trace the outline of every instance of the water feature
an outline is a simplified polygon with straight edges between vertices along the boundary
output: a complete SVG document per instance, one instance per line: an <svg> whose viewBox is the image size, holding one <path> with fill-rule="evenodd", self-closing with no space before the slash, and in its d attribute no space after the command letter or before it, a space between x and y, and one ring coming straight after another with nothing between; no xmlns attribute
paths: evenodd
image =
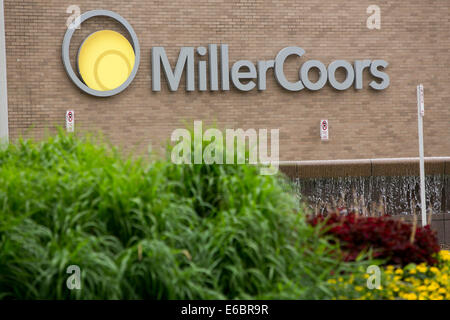
<svg viewBox="0 0 450 320"><path fill-rule="evenodd" d="M387 214L396 215L406 215L411 214L415 210L416 214L420 212L420 179L416 176L371 176L367 177L348 177L326 178L296 178L292 179L296 189L303 201L305 201L312 210L324 212L328 206L334 206L351 208L356 207L369 213L375 210L381 210ZM450 175L430 175L426 176L426 190L427 208L428 212L440 213L450 212Z"/></svg>

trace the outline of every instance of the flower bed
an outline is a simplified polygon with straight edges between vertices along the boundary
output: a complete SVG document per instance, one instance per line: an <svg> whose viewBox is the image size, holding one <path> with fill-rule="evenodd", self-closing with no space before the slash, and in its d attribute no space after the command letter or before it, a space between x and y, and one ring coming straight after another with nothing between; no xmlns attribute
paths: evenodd
<svg viewBox="0 0 450 320"><path fill-rule="evenodd" d="M334 284L336 293L344 291L348 294L337 296L341 299L361 299L366 300L381 299L424 300L450 300L450 252L446 250L441 250L437 256L437 264L434 266L430 266L424 263L416 264L409 264L404 267L397 267L390 265L381 268L381 285L379 288L369 289L367 285L369 274L360 272L345 280L344 278L330 279L329 283Z"/></svg>

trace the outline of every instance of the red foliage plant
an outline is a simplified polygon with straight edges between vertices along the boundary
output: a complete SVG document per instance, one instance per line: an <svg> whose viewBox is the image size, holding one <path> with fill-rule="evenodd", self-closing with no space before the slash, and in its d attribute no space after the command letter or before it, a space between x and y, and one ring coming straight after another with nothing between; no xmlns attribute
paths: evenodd
<svg viewBox="0 0 450 320"><path fill-rule="evenodd" d="M354 213L350 213L347 215L333 213L326 216L321 215L309 217L309 222L313 225L322 225L326 234L333 235L339 240L346 261L354 261L361 252L370 248L373 249L373 257L386 260L387 264L401 265L404 266L410 263L418 263L425 262L431 265L438 263L435 256L440 249L436 234L428 225L424 227L415 227L410 224L393 219L388 215L375 217L360 216Z"/></svg>

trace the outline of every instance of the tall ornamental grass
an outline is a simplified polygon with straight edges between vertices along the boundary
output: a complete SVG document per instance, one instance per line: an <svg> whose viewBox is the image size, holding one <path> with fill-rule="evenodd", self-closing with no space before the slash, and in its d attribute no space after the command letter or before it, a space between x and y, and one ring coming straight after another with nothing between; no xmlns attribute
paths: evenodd
<svg viewBox="0 0 450 320"><path fill-rule="evenodd" d="M289 186L281 176L261 176L257 167L249 165L176 165L168 161L126 156L94 138L79 138L61 133L41 143L23 140L0 150L0 299L299 299L332 298L343 293L330 289L329 278L347 275L370 261L343 262L337 245L320 235L320 229L308 224ZM68 290L66 283L69 275L66 270L72 264L81 268L81 290Z"/></svg>

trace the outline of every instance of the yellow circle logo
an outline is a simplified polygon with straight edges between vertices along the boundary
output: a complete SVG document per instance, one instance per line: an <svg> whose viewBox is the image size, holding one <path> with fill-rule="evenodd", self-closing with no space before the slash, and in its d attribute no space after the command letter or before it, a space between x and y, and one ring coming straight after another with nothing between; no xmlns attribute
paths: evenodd
<svg viewBox="0 0 450 320"><path fill-rule="evenodd" d="M87 86L92 89L99 91L108 91L113 90L121 86L128 78L132 72L135 61L135 53L133 47L125 37L117 32L109 30L104 30L93 33L85 40L80 48L78 56L78 67L80 75Z"/></svg>
<svg viewBox="0 0 450 320"><path fill-rule="evenodd" d="M114 12L106 10L93 10L84 13L69 26L65 34L62 46L62 58L65 69L69 77L78 88L88 94L99 97L109 97L120 93L128 87L136 76L140 62L140 48L139 41L135 32L130 24L121 16ZM79 28L84 21L98 16L112 18L126 29L130 42L124 36L117 32L109 30L105 30L96 32L87 37L79 49L77 61L78 73L73 70L70 57L70 49L71 41L75 31Z"/></svg>

